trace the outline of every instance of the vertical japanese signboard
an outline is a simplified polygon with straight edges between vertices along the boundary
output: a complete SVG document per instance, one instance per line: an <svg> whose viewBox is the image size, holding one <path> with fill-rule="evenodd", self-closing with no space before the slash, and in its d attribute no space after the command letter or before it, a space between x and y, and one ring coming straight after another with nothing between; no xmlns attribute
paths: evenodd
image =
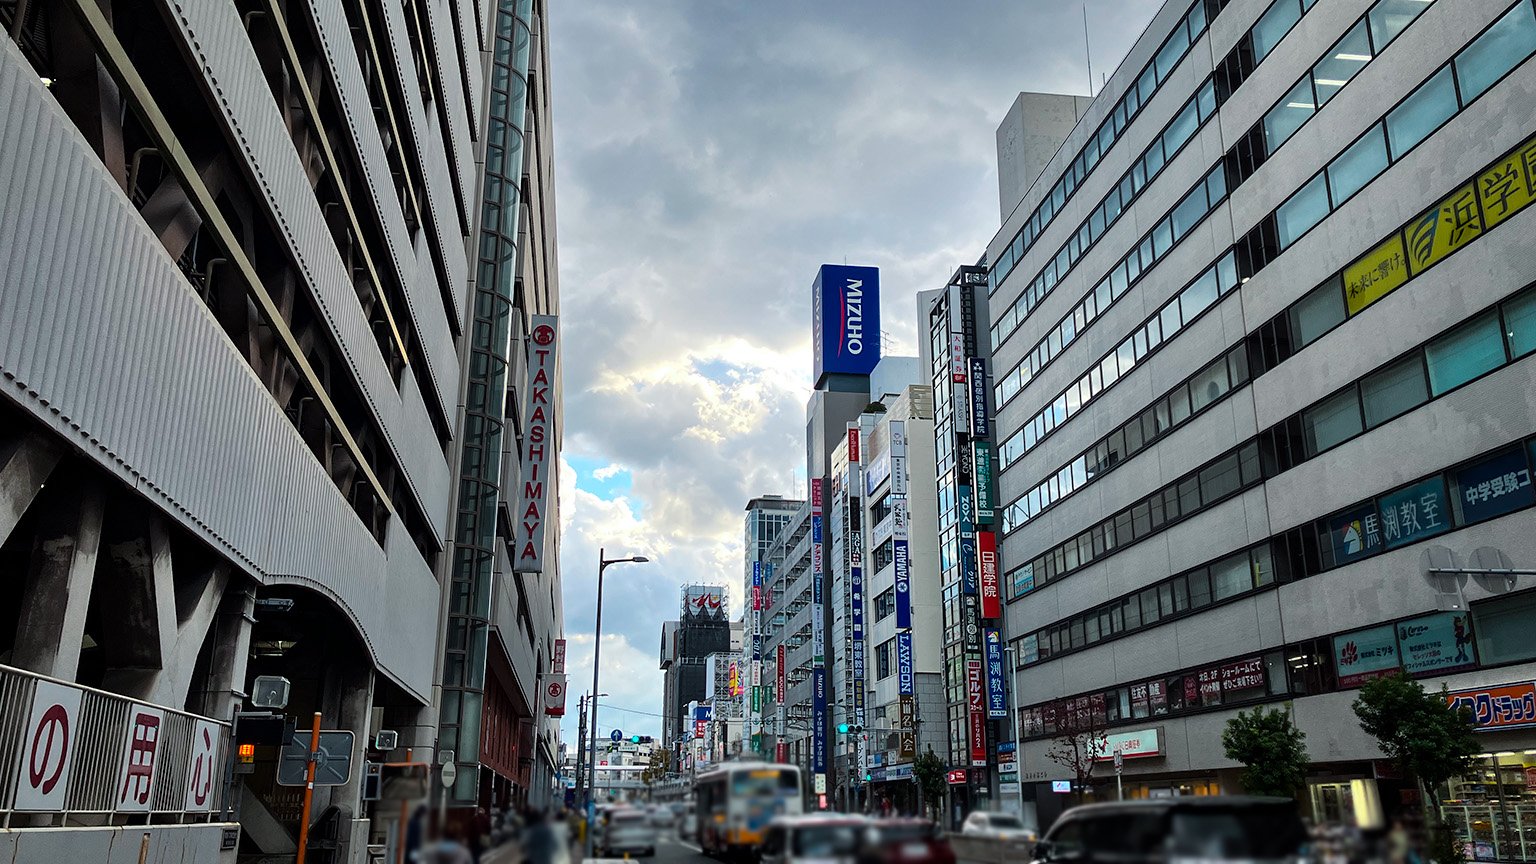
<svg viewBox="0 0 1536 864"><path fill-rule="evenodd" d="M212 809L221 776L223 735L220 725L210 721L199 719L194 724L190 758L188 769L184 810L191 812L207 812Z"/></svg>
<svg viewBox="0 0 1536 864"><path fill-rule="evenodd" d="M988 719L1001 719L1008 717L1005 683L1004 657L1001 642L1000 633L997 628L986 628L984 632L984 643L985 647L987 715Z"/></svg>
<svg viewBox="0 0 1536 864"><path fill-rule="evenodd" d="M776 647L776 667L775 702L782 705L786 699L787 682L786 651L785 645L781 644Z"/></svg>
<svg viewBox="0 0 1536 864"><path fill-rule="evenodd" d="M517 510L514 515L513 571L518 572L542 572L544 568L544 537L549 498L553 493L553 468L558 458L554 430L554 379L557 367L558 333L556 316L532 315L530 321L527 379L524 388L523 440L521 452Z"/></svg>
<svg viewBox="0 0 1536 864"><path fill-rule="evenodd" d="M16 774L14 809L23 812L59 811L63 809L80 731L82 691L74 687L37 680L15 770Z"/></svg>
<svg viewBox="0 0 1536 864"><path fill-rule="evenodd" d="M985 358L970 357L969 362L969 373L970 433L974 439L990 439L990 425L987 399L988 395L988 378Z"/></svg>
<svg viewBox="0 0 1536 864"><path fill-rule="evenodd" d="M896 635L896 643L898 678L898 694L906 696L915 695L915 678L912 635L910 631L899 631Z"/></svg>
<svg viewBox="0 0 1536 864"><path fill-rule="evenodd" d="M118 768L116 796L114 810L121 812L146 812L151 809L158 761L160 755L165 716L163 710L143 704L134 704L128 714L128 730Z"/></svg>
<svg viewBox="0 0 1536 864"><path fill-rule="evenodd" d="M995 532L981 530L977 535L977 549L981 604L980 609L981 617L985 619L996 619L1002 617L999 574Z"/></svg>
<svg viewBox="0 0 1536 864"><path fill-rule="evenodd" d="M968 737L972 767L985 767L987 763L986 732L985 728L986 714L983 679L983 664L979 658L967 658L966 665L967 710L969 728Z"/></svg>

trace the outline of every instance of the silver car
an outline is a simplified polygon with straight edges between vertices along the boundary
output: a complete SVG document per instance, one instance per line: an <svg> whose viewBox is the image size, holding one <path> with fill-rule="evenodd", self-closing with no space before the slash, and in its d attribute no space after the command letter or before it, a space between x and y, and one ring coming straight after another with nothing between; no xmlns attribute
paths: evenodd
<svg viewBox="0 0 1536 864"><path fill-rule="evenodd" d="M657 830L645 811L637 809L620 809L609 813L602 839L601 847L606 855L618 855L626 852L642 856L651 856L655 854L658 836Z"/></svg>

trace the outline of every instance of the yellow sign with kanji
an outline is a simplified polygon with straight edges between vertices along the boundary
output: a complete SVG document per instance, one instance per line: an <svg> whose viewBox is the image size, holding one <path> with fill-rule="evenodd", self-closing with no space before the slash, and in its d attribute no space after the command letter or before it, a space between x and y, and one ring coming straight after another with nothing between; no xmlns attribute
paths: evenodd
<svg viewBox="0 0 1536 864"><path fill-rule="evenodd" d="M1523 209L1536 199L1536 138L1528 140L1513 152L1479 175L1476 184L1486 227L1491 228Z"/></svg>
<svg viewBox="0 0 1536 864"><path fill-rule="evenodd" d="M1409 276L1406 254L1401 232L1397 232L1343 271L1343 282L1346 293L1348 313L1353 316L1406 282Z"/></svg>
<svg viewBox="0 0 1536 864"><path fill-rule="evenodd" d="M1413 274L1418 274L1480 236L1484 228L1477 195L1472 183L1467 183L1410 223L1404 231Z"/></svg>

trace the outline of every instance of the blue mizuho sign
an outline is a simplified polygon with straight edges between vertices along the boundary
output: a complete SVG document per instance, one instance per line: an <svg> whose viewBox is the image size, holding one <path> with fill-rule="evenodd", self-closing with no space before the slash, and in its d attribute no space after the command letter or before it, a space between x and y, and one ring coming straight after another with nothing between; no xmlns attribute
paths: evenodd
<svg viewBox="0 0 1536 864"><path fill-rule="evenodd" d="M814 376L818 386L826 375L831 373L869 375L880 359L879 286L878 267L825 264L821 266L813 286L813 324Z"/></svg>

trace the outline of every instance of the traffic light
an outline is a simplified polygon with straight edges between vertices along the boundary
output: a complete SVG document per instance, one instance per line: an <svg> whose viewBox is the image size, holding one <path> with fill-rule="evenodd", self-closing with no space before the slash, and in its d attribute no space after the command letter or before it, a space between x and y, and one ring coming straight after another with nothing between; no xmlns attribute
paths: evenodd
<svg viewBox="0 0 1536 864"><path fill-rule="evenodd" d="M837 728L838 734L847 734L850 729L850 725L847 723L840 723Z"/></svg>
<svg viewBox="0 0 1536 864"><path fill-rule="evenodd" d="M635 744L639 744L641 741L641 737L638 734L630 736L630 743Z"/></svg>

